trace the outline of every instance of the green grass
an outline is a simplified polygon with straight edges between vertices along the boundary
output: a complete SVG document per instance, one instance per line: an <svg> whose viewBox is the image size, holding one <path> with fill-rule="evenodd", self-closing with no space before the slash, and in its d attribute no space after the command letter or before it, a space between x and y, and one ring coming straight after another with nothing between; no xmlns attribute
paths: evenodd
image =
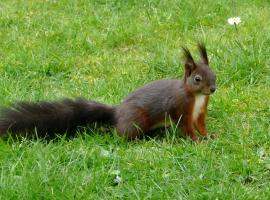
<svg viewBox="0 0 270 200"><path fill-rule="evenodd" d="M6 105L19 100L33 101L42 100L53 100L69 97L81 96L110 104L117 104L134 89L152 80L167 78L181 78L183 73L181 54L181 46L186 44L197 58L196 43L201 40L205 42L209 52L210 62L218 78L218 90L211 98L208 117L208 130L218 134L218 139L195 145L189 141L173 135L171 130L156 138L128 142L116 136L114 130L93 129L71 140L63 138L47 143L42 140L24 140L20 141L0 140L0 199L174 199L270 199L270 131L269 127L270 111L270 28L269 24L270 12L270 4L268 0L241 0L237 1L215 0L204 1L186 0L128 0L98 0L94 1L50 0L45 1L39 0L20 1L16 0L1 0L0 8L0 104ZM237 30L226 22L231 16L240 16L242 21ZM119 170L122 181L119 185L114 184L115 170Z"/></svg>

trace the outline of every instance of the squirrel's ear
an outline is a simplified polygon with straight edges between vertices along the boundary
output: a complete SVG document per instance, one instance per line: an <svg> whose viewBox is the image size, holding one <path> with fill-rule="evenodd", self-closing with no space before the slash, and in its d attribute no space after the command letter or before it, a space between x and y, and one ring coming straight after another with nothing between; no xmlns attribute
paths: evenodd
<svg viewBox="0 0 270 200"><path fill-rule="evenodd" d="M204 64L208 65L209 62L208 59L207 51L205 46L204 43L200 42L199 44L198 42L198 49L199 49L202 61Z"/></svg>
<svg viewBox="0 0 270 200"><path fill-rule="evenodd" d="M186 76L189 76L191 73L196 67L196 65L189 50L185 47L182 47L183 53L184 51L185 62L185 66Z"/></svg>

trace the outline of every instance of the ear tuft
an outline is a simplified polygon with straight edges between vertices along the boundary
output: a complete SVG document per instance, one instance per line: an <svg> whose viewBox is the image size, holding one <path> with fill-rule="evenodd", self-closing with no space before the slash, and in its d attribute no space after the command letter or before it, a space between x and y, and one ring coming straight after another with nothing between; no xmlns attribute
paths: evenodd
<svg viewBox="0 0 270 200"><path fill-rule="evenodd" d="M187 62L188 61L190 60L194 62L191 54L189 50L187 49L189 48L183 47L182 46L183 53L184 51L184 56Z"/></svg>
<svg viewBox="0 0 270 200"><path fill-rule="evenodd" d="M183 47L182 46L183 53L184 51L185 63L185 67L187 67L191 69L192 71L195 66L196 66L192 56L189 50L187 49L189 48Z"/></svg>
<svg viewBox="0 0 270 200"><path fill-rule="evenodd" d="M204 43L200 42L198 44L198 49L199 49L202 61L204 63L208 65L209 62L208 59L207 51L205 46Z"/></svg>
<svg viewBox="0 0 270 200"><path fill-rule="evenodd" d="M192 72L196 67L196 65L190 52L186 47L182 47L183 53L184 51L185 63L185 73L184 80L186 83L187 77L189 77L190 76Z"/></svg>

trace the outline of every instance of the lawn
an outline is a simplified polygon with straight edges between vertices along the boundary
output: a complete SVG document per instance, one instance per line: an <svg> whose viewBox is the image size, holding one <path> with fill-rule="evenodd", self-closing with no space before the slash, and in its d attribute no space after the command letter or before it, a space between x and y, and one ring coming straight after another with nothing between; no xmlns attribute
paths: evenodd
<svg viewBox="0 0 270 200"><path fill-rule="evenodd" d="M66 97L76 97L81 96L109 104L117 105L124 97L136 88L153 80L167 78L183 78L183 64L181 46L186 45L197 59L196 41L204 41L208 50L211 66L217 74L218 91L211 97L207 121L209 132L217 134L217 139L197 144L181 137L171 129L159 131L156 137L129 142L116 136L114 129L100 128L93 127L82 132L72 139L61 137L54 141L35 140L23 139L18 141L8 138L0 140L0 199L187 199L269 199L270 195L270 68L270 4L268 0L212 0L206 1L184 0L99 0L93 1L73 0L1 0L0 8L0 105L8 105L16 101L56 100ZM241 16L241 22L236 28L228 24L227 19L233 16Z"/></svg>

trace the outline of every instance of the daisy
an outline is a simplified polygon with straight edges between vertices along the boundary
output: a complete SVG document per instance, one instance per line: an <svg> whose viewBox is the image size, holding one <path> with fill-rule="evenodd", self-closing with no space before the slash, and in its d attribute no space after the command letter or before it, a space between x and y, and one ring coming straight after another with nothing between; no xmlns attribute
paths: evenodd
<svg viewBox="0 0 270 200"><path fill-rule="evenodd" d="M232 17L228 19L228 23L231 25L238 25L241 21L240 17Z"/></svg>

